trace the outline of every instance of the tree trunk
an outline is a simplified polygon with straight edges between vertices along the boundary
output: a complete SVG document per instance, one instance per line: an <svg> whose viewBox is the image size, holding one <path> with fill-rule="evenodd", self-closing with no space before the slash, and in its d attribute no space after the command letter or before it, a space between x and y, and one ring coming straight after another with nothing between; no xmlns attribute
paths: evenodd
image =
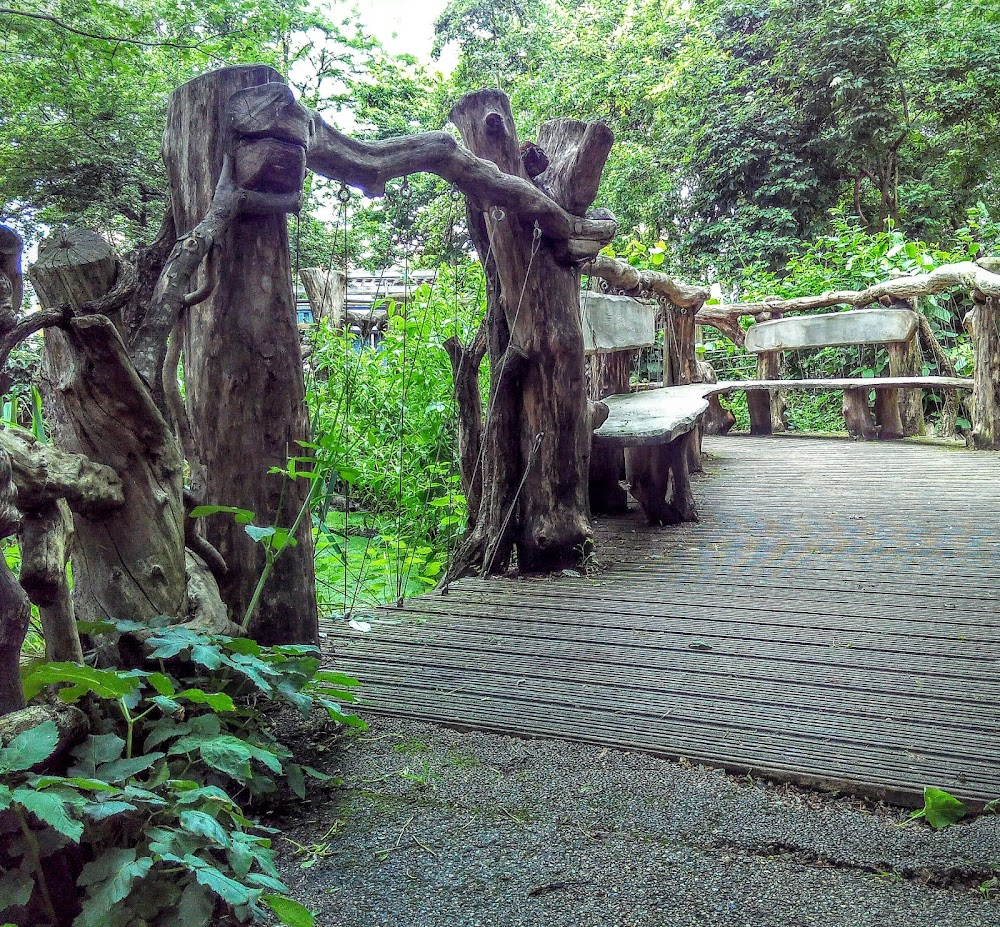
<svg viewBox="0 0 1000 927"><path fill-rule="evenodd" d="M620 485L625 476L625 457L623 448L593 442L592 446L589 479L589 497L591 509L594 514L622 514L628 511L628 492ZM632 362L636 352L630 350L591 355L588 359L589 372L588 395L591 400L598 401L608 396L629 393Z"/></svg>
<svg viewBox="0 0 1000 927"><path fill-rule="evenodd" d="M84 316L70 321L64 347L49 349L49 388L60 398L70 426L65 449L78 453L123 475L124 505L101 519L76 512L76 540L74 560L74 593L77 617L86 620L127 617L142 622L164 615L182 618L187 614L184 550L183 459L174 435L133 366L115 327L104 316Z"/></svg>
<svg viewBox="0 0 1000 927"><path fill-rule="evenodd" d="M299 277L305 289L315 323L319 323L325 320L336 329L344 324L346 303L346 276L343 271L323 268L300 268Z"/></svg>
<svg viewBox="0 0 1000 927"><path fill-rule="evenodd" d="M843 412L848 433L853 437L871 441L877 437L878 433L869 403L869 388L850 388L843 391Z"/></svg>
<svg viewBox="0 0 1000 927"><path fill-rule="evenodd" d="M487 348L488 334L485 319L480 325L472 342L464 346L456 334L444 342L444 347L449 356L453 378L453 394L456 405L460 469L467 506L467 527L471 531L477 523L480 507L482 491L481 445L483 434L483 406L480 385L480 367Z"/></svg>
<svg viewBox="0 0 1000 927"><path fill-rule="evenodd" d="M226 247L214 255L218 279L224 282L205 301L187 313L184 340L184 363L189 411L195 448L206 473L205 503L232 505L254 511L257 525L291 526L311 490L308 480L289 481L267 471L307 452L296 443L308 439L301 352L296 322L286 221L283 215L242 215L231 229ZM225 109L234 92L283 79L270 67L255 65L216 70L185 84L172 94L163 148L178 235L190 231L208 211L223 164L223 155L235 149ZM287 548L277 561L248 632L262 643L315 642L318 634L311 522L303 518L297 537L298 546ZM220 590L236 621L242 620L265 562L265 550L229 517L219 515L207 519L205 534L231 567ZM238 183L281 192L292 178L261 174L260 162L249 147L236 150Z"/></svg>
<svg viewBox="0 0 1000 927"><path fill-rule="evenodd" d="M919 340L919 345L937 362L939 373L944 376L957 377L958 373L953 362L944 350L934 333L927 318L921 312L917 312ZM954 437L957 432L957 420L960 407L964 406L967 417L971 421L973 417L971 410L972 397L962 395L957 391L948 390L943 393L943 400L937 434L943 437Z"/></svg>
<svg viewBox="0 0 1000 927"><path fill-rule="evenodd" d="M906 377L921 376L923 365L920 347L919 330L910 341L905 343L891 343L888 347L890 377ZM898 411L901 427L901 436L906 437L925 434L926 429L923 411L923 392L919 389L903 389L898 392ZM957 400L957 391L954 396Z"/></svg>
<svg viewBox="0 0 1000 927"><path fill-rule="evenodd" d="M8 566L4 557L0 556L0 716L25 707L19 669L20 653L29 624L31 609L29 600ZM6 452L0 451L0 539L8 537L17 530L19 514L15 506L16 489L12 478L10 460Z"/></svg>
<svg viewBox="0 0 1000 927"><path fill-rule="evenodd" d="M975 355L975 364L973 402L973 442L978 449L1000 449L1000 298L993 297L976 302L973 318L973 336Z"/></svg>
<svg viewBox="0 0 1000 927"><path fill-rule="evenodd" d="M484 483L484 503L480 523L487 535L484 552L484 572L497 572L504 566L505 526L510 527L521 571L549 571L575 565L591 537L587 492L591 440L585 382L584 342L580 318L580 271L567 252L567 243L548 239L514 213L494 212L487 201L473 204L488 224L486 245L496 264L500 287L499 308L509 340L490 344L493 385L489 414L501 416L508 443L486 447L485 454L496 452L514 460L514 470L492 486ZM537 141L548 157L548 167L535 184L571 214L581 216L594 198L611 139L608 129L568 120L558 120L542 125ZM465 95L450 115L472 153L494 163L502 172L527 179L508 99L497 90Z"/></svg>
<svg viewBox="0 0 1000 927"><path fill-rule="evenodd" d="M122 477L124 504L107 512L75 511L74 599L76 616L87 621L121 617L143 622L164 615L186 618L187 606L184 555L183 458L178 443L132 363L116 327L105 316L93 315L73 318L63 330L47 329L43 380L56 411L56 440L62 449L81 454L95 464L103 464ZM48 305L70 304L75 307L103 295L100 289L111 284L102 259L93 259L96 244L88 238L56 237L29 272L33 285ZM80 274L73 272L79 259Z"/></svg>
<svg viewBox="0 0 1000 927"><path fill-rule="evenodd" d="M75 612L67 571L74 530L73 515L64 499L58 499L25 516L21 528L22 563L19 580L32 603L38 607L45 641L46 659L57 662L83 662L83 653L75 619Z"/></svg>

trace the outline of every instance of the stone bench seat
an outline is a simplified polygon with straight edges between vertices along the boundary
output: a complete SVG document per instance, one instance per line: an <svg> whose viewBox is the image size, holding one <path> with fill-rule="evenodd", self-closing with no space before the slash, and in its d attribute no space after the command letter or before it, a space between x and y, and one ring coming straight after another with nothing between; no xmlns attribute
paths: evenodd
<svg viewBox="0 0 1000 927"><path fill-rule="evenodd" d="M605 397L603 401L610 414L593 435L590 488L592 509L596 512L621 511L621 457L624 449L625 476L631 493L639 503L650 524L668 524L699 520L690 482L690 464L700 453L697 429L709 408L707 388L713 384L694 384Z"/></svg>

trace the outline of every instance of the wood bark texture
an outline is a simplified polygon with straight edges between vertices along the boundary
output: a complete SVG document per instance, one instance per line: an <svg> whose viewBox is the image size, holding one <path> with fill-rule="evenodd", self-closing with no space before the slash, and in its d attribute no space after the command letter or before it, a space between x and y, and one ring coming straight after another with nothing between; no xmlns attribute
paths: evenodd
<svg viewBox="0 0 1000 927"><path fill-rule="evenodd" d="M22 550L22 562L19 580L32 603L38 607L45 644L46 659L58 662L83 662L83 653L75 618L75 609L67 573L74 532L73 516L65 499L58 499L30 513L26 513L21 525L20 538Z"/></svg>
<svg viewBox="0 0 1000 927"><path fill-rule="evenodd" d="M499 303L510 340L490 357L499 379L511 375L517 396L506 453L515 460L516 493L497 500L483 564L487 573L502 567L490 550L503 545L503 525L511 526L520 570L529 572L559 569L576 564L591 535L588 510L587 485L590 457L590 431L584 371L585 363L579 301L580 269L566 258L575 251L571 241L547 238L538 219L512 208L505 214L495 209L495 183L466 193L482 215L499 282ZM508 99L499 91L482 91L463 97L450 114L470 151L520 186L527 184L547 198L553 211L579 217L593 200L612 140L606 126L558 119L539 128L538 143L550 161L533 185L524 168ZM495 413L509 396L494 393L490 406ZM507 371L513 356L520 357L516 371Z"/></svg>
<svg viewBox="0 0 1000 927"><path fill-rule="evenodd" d="M10 569L4 557L0 557L0 716L25 707L19 669L21 648L30 622L31 607L27 596ZM8 455L0 450L0 539L8 537L15 533L18 527L20 515L15 505L16 491Z"/></svg>
<svg viewBox="0 0 1000 927"><path fill-rule="evenodd" d="M479 515L482 493L482 482L481 451L483 435L483 404L480 386L480 368L488 347L488 330L485 318L471 343L464 346L456 334L444 342L444 347L449 356L453 380L453 394L457 408L459 461L464 493L467 504L467 528L471 531L475 528Z"/></svg>
<svg viewBox="0 0 1000 927"><path fill-rule="evenodd" d="M899 390L897 401L901 437L909 437L924 434L926 430L923 409L923 396L921 390L913 389ZM910 341L902 344L893 343L888 346L890 376L897 377L921 376L923 366L918 332ZM957 402L957 393L950 393L954 401Z"/></svg>
<svg viewBox="0 0 1000 927"><path fill-rule="evenodd" d="M975 385L973 395L973 442L978 449L1000 449L1000 298L993 297L976 303L974 310L973 333L975 356Z"/></svg>
<svg viewBox="0 0 1000 927"><path fill-rule="evenodd" d="M896 277L859 291L837 291L811 296L790 299L766 298L761 301L704 306L698 311L699 323L715 325L715 320L732 319L751 315L758 321L770 320L777 313L798 312L844 305L860 308L882 300L890 302L937 294L956 287L971 291L978 291L989 297L1000 298L1000 274L971 261L939 266L928 274Z"/></svg>
<svg viewBox="0 0 1000 927"><path fill-rule="evenodd" d="M872 440L878 437L878 431L869 402L869 388L848 388L843 391L843 410L847 431L853 437L868 440Z"/></svg>
<svg viewBox="0 0 1000 927"><path fill-rule="evenodd" d="M620 514L628 511L628 493L621 484L625 477L625 461L623 448L597 443L592 443L588 491L592 514ZM638 352L632 350L595 354L587 358L588 368L588 396L593 401L598 401L608 396L629 393L632 363Z"/></svg>
<svg viewBox="0 0 1000 927"><path fill-rule="evenodd" d="M323 268L300 268L299 277L303 284L316 324L326 320L335 328L343 325L346 302L346 276L343 271Z"/></svg>
<svg viewBox="0 0 1000 927"><path fill-rule="evenodd" d="M286 482L266 470L304 452L297 442L308 439L300 345L296 323L286 220L279 214L243 215L231 224L224 246L214 258L220 286L186 314L184 357L189 411L196 450L206 473L205 502L238 506L256 512L257 524L291 526L309 491L308 480ZM184 236L208 214L223 167L224 156L232 151L230 99L242 90L281 81L279 73L265 66L242 66L213 71L180 87L171 97L164 148L177 233ZM286 550L277 562L249 631L261 643L315 642L318 633L311 528L306 517L297 536L298 546ZM221 587L223 596L236 619L243 618L264 563L264 550L226 515L207 518L206 536L232 567ZM273 114L253 110L241 127L251 139L253 124L273 129ZM254 461L253 472L243 464ZM262 175L263 188L271 182Z"/></svg>

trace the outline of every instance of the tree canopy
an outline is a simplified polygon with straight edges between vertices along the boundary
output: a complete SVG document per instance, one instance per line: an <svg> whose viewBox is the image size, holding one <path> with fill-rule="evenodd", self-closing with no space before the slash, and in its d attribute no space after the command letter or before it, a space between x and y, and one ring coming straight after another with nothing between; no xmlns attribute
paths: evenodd
<svg viewBox="0 0 1000 927"><path fill-rule="evenodd" d="M435 54L456 47L459 61L450 77L434 76L413 58L389 55L340 7L323 14L308 0L285 0L250 6L238 0L181 5L154 0L102 6L67 0L31 7L20 2L0 15L0 210L30 234L33 224L73 221L110 233L123 243L152 239L166 195L158 151L166 96L179 83L220 64L262 61L284 73L308 105L341 112L357 134L376 139L444 126L451 103L462 93L489 84L509 93L519 129L526 138L543 119L564 115L607 122L616 135L598 203L614 210L624 235L663 244L672 267L687 274L731 278L755 262L777 270L800 243L827 232L834 207L872 233L892 227L928 241L946 240L967 224L967 212L1000 213L994 177L1000 157L1000 48L994 38L1000 11L990 0L960 3L919 0L633 0L451 1L436 22ZM358 209L352 223L354 256L376 266L394 258L400 239L396 205L375 203ZM440 182L414 178L410 185L407 236L414 250L440 253L454 244L438 230L450 210L439 202ZM309 263L330 250L330 236L309 219L307 209L298 241ZM307 207L324 203L321 183L311 191Z"/></svg>

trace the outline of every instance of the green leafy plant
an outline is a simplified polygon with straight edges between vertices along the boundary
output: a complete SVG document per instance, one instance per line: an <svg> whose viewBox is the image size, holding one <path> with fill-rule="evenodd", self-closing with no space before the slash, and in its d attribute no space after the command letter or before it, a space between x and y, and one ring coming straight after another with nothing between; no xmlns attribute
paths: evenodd
<svg viewBox="0 0 1000 927"><path fill-rule="evenodd" d="M51 720L25 732L0 751L0 809L12 813L20 834L6 849L10 864L0 882L0 911L30 907L54 924L62 923L47 882L45 858L69 848L82 865L77 882L81 907L72 927L127 927L139 923L165 927L215 924L224 912L240 923L264 922L269 915L293 927L315 922L307 909L289 897L275 867L269 830L248 817L240 803L274 792L281 781L303 798L307 779L326 780L325 774L294 762L290 751L273 736L263 712L267 706L284 702L306 715L319 706L336 722L363 728L363 721L341 707L354 701L352 677L322 670L315 650L299 646L264 647L249 639L207 635L182 627L156 627L144 645L159 669L110 670L65 663L45 663L31 669L23 680L27 697L36 697L48 686L59 685L58 698L67 703L87 702L99 726L73 752L64 776L33 773L57 748L58 732ZM119 635L141 630L132 622L102 622L84 626L88 632Z"/></svg>
<svg viewBox="0 0 1000 927"><path fill-rule="evenodd" d="M924 806L911 814L911 819L922 819L935 829L942 829L954 824L965 815L966 809L963 803L946 791L932 787L924 787Z"/></svg>

